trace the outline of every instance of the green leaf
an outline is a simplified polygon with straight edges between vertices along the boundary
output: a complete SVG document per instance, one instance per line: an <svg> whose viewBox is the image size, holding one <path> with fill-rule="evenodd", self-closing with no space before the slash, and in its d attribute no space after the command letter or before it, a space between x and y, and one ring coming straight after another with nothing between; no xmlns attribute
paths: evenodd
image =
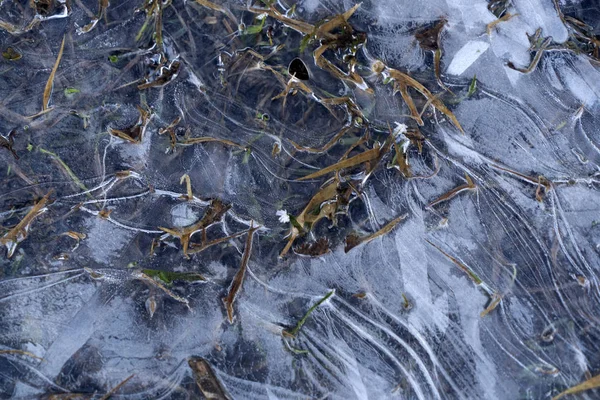
<svg viewBox="0 0 600 400"><path fill-rule="evenodd" d="M304 52L304 51L307 47L313 38L313 35L305 35L301 41L299 48L300 53Z"/></svg>
<svg viewBox="0 0 600 400"><path fill-rule="evenodd" d="M243 32L244 35L254 35L259 34L262 30L264 26L266 18L267 17L263 18L262 17L261 23L258 25L253 25L246 27L246 28Z"/></svg>
<svg viewBox="0 0 600 400"><path fill-rule="evenodd" d="M297 220L295 216L289 215L290 221L292 225L296 228L301 231L304 229Z"/></svg>
<svg viewBox="0 0 600 400"><path fill-rule="evenodd" d="M113 63L117 63L119 59L117 55L112 55L108 57L109 61Z"/></svg>
<svg viewBox="0 0 600 400"><path fill-rule="evenodd" d="M153 278L161 281L166 284L171 285L175 281L188 281L186 282L204 281L205 279L201 274L188 272L174 272L161 270L151 269L143 269L142 272L146 275Z"/></svg>
<svg viewBox="0 0 600 400"><path fill-rule="evenodd" d="M567 125L567 121L563 121L555 127L556 132L557 131L563 128Z"/></svg>
<svg viewBox="0 0 600 400"><path fill-rule="evenodd" d="M242 164L247 164L249 160L251 154L251 150L249 147L245 152L242 160Z"/></svg>
<svg viewBox="0 0 600 400"><path fill-rule="evenodd" d="M468 97L470 97L474 94L477 89L477 81L476 76L474 76L469 86L468 93Z"/></svg>
<svg viewBox="0 0 600 400"><path fill-rule="evenodd" d="M261 25L253 25L247 27L243 34L246 35L253 35L257 34L261 32L263 28Z"/></svg>
<svg viewBox="0 0 600 400"><path fill-rule="evenodd" d="M266 122L270 120L270 118L268 114L264 114L260 112L257 112L256 115L256 119Z"/></svg>
<svg viewBox="0 0 600 400"><path fill-rule="evenodd" d="M66 96L78 93L80 92L80 90L76 88L66 88L65 87L64 92Z"/></svg>
<svg viewBox="0 0 600 400"><path fill-rule="evenodd" d="M12 47L8 47L2 54L3 58L10 61L16 61L22 58L22 55L14 49Z"/></svg>

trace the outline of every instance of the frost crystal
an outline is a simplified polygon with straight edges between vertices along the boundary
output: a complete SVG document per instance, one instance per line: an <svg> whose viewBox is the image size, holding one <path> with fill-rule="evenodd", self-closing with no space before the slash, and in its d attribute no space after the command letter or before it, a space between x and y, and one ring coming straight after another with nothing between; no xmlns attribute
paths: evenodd
<svg viewBox="0 0 600 400"><path fill-rule="evenodd" d="M276 213L276 214L279 218L279 222L282 223L288 223L290 222L290 218L289 215L286 210L278 210Z"/></svg>

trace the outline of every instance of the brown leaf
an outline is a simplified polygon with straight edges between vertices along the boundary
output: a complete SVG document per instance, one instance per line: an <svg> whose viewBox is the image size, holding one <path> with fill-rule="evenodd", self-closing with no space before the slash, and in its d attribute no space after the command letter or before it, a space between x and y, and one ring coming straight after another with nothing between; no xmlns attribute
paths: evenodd
<svg viewBox="0 0 600 400"><path fill-rule="evenodd" d="M8 137L1 136L0 134L0 147L3 147L10 151L15 159L16 160L20 159L19 158L13 148L14 142L14 140L15 130L11 130L7 136Z"/></svg>
<svg viewBox="0 0 600 400"><path fill-rule="evenodd" d="M418 40L420 47L424 50L437 51L440 47L440 38L442 29L445 25L447 21L445 19L441 19L432 27L427 28L420 30L415 34L415 38Z"/></svg>
<svg viewBox="0 0 600 400"><path fill-rule="evenodd" d="M158 228L169 234L180 239L183 251L185 257L188 257L188 250L190 238L192 234L200 230L205 229L214 223L219 222L231 206L224 203L218 199L213 199L201 220L191 225L181 228L170 228L160 227Z"/></svg>
<svg viewBox="0 0 600 400"><path fill-rule="evenodd" d="M132 127L121 130L110 128L108 130L111 135L115 136L134 144L139 144L142 140L148 124L150 120L151 116L150 112L143 109L139 106L137 106L138 111L140 115L138 120L136 124Z"/></svg>
<svg viewBox="0 0 600 400"><path fill-rule="evenodd" d="M347 24L347 22L350 18L356 11L360 7L362 3L358 3L348 10L342 14L337 15L332 18L328 21L324 23L317 28L316 33L317 37L324 37L335 29L343 25Z"/></svg>
<svg viewBox="0 0 600 400"><path fill-rule="evenodd" d="M448 117L453 124L463 133L465 132L454 115L444 104L440 99L435 96L424 86L416 80L408 75L394 69L386 68L386 70L395 81L406 85L412 87L424 96L435 108Z"/></svg>
<svg viewBox="0 0 600 400"><path fill-rule="evenodd" d="M407 178L411 177L410 166L409 167L407 156L398 144L394 142L395 155L396 163L399 169L403 176Z"/></svg>
<svg viewBox="0 0 600 400"><path fill-rule="evenodd" d="M206 399L217 400L230 400L231 398L227 393L215 374L207 360L200 357L193 357L188 360L188 364L192 370L196 383L198 387Z"/></svg>
<svg viewBox="0 0 600 400"><path fill-rule="evenodd" d="M327 238L320 238L314 242L307 242L300 245L294 248L294 252L300 255L304 255L312 257L317 257L327 253L330 251L329 242Z"/></svg>
<svg viewBox="0 0 600 400"><path fill-rule="evenodd" d="M362 243L361 239L359 235L355 233L350 233L346 238L346 242L344 250L346 253L350 251L353 248L361 244Z"/></svg>
<svg viewBox="0 0 600 400"><path fill-rule="evenodd" d="M144 82L138 85L138 89L142 90L153 87L160 87L164 86L176 78L180 70L181 66L181 62L177 60L173 60L167 65L160 66L157 70L155 74L148 75L144 80Z"/></svg>
<svg viewBox="0 0 600 400"><path fill-rule="evenodd" d="M239 237L248 232L248 230L244 230L225 237L218 238L210 241L203 240L200 244L196 243L190 243L191 249L188 250L187 254L195 254L203 251L212 246L229 241L230 240Z"/></svg>

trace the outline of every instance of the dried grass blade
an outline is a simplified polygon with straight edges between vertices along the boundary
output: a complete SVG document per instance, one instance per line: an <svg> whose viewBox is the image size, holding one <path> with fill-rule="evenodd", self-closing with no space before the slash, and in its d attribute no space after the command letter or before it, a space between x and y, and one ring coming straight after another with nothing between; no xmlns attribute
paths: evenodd
<svg viewBox="0 0 600 400"><path fill-rule="evenodd" d="M334 64L320 55L319 58L315 57L316 62L318 66L325 70L327 70L331 73L337 78L346 82L349 82L356 86L359 89L372 94L374 93L372 89L368 87L367 83L366 83L362 77L355 72L351 72L348 74L345 73L339 68ZM320 49L326 46L321 46Z"/></svg>
<svg viewBox="0 0 600 400"><path fill-rule="evenodd" d="M27 238L29 226L33 221L34 219L45 211L45 207L48 202L51 191L49 191L42 199L35 204L32 208L18 224L7 232L0 240L0 244L6 245L8 252L6 257L11 258L18 244Z"/></svg>
<svg viewBox="0 0 600 400"><path fill-rule="evenodd" d="M315 27L308 23L290 18L282 14L273 7L267 9L263 8L249 7L247 10L256 14L266 14L272 18L276 19L293 29L301 33L307 34L311 34L315 31ZM207 0L200 0L205 1Z"/></svg>
<svg viewBox="0 0 600 400"><path fill-rule="evenodd" d="M50 97L51 95L53 86L54 78L62 57L66 38L66 35L64 35L57 58L50 75L45 87L43 95L43 98L42 111L48 110L49 106Z"/></svg>
<svg viewBox="0 0 600 400"><path fill-rule="evenodd" d="M362 4L362 2L360 3L358 3L348 10L342 14L344 18L346 21L350 19L350 18Z"/></svg>
<svg viewBox="0 0 600 400"><path fill-rule="evenodd" d="M398 144L394 142L395 155L396 163L400 171L405 178L410 178L412 175L410 171L410 168L406 154L402 150Z"/></svg>
<svg viewBox="0 0 600 400"><path fill-rule="evenodd" d="M502 296L497 293L492 294L492 299L488 307L480 313L480 317L484 317L487 315L496 308L501 301L502 300Z"/></svg>
<svg viewBox="0 0 600 400"><path fill-rule="evenodd" d="M430 94L432 99L432 103L435 108L442 113L448 117L454 126L463 134L464 134L464 130L455 116L445 105L442 101L437 98L437 97Z"/></svg>
<svg viewBox="0 0 600 400"><path fill-rule="evenodd" d="M239 270L236 274L233 279L227 296L223 300L226 306L229 323L232 324L234 319L234 315L233 304L238 293L242 286L248 262L249 261L252 249L252 241L254 232L259 228L251 227L248 231L247 239Z"/></svg>
<svg viewBox="0 0 600 400"><path fill-rule="evenodd" d="M194 198L191 184L191 180L188 174L185 174L181 176L180 181L180 185L184 184L185 182L186 188L186 196L188 201L190 201Z"/></svg>
<svg viewBox="0 0 600 400"><path fill-rule="evenodd" d="M429 100L430 100L432 105L442 113L447 116L456 127L464 134L464 130L458 121L455 116L444 104L444 103L435 96L424 86L416 80L408 75L394 69L388 68L388 71L391 77L395 79L398 83L403 83L414 88L418 91Z"/></svg>
<svg viewBox="0 0 600 400"><path fill-rule="evenodd" d="M167 295L173 299L185 305L189 308L189 301L186 299L176 294L170 290L161 283L149 276L145 273L141 271L134 274L135 278L143 281L161 290Z"/></svg>
<svg viewBox="0 0 600 400"><path fill-rule="evenodd" d="M428 240L424 238L424 240L439 251L468 275L471 280L477 285L481 285L483 282L469 267L464 264L454 257L450 255L444 251L439 247Z"/></svg>
<svg viewBox="0 0 600 400"><path fill-rule="evenodd" d="M282 258L288 253L295 240L297 239L299 235L299 230L293 226L290 236L286 245L282 251L280 252L279 257Z"/></svg>
<svg viewBox="0 0 600 400"><path fill-rule="evenodd" d="M516 67L511 61L506 65L510 68L525 74L532 72L537 66L540 60L542 55L552 41L552 37L547 37L544 41L535 55L529 66L526 68L522 68Z"/></svg>
<svg viewBox="0 0 600 400"><path fill-rule="evenodd" d="M437 82L440 87L445 90L451 92L449 88L442 82L441 77L441 65L440 67L441 61L442 52L441 48L438 48L434 53L434 72L436 79Z"/></svg>
<svg viewBox="0 0 600 400"><path fill-rule="evenodd" d="M15 151L13 147L14 145L14 136L16 131L13 128L6 137L0 135L0 147L6 148L9 152L10 151L13 156L15 160L19 160L19 157Z"/></svg>
<svg viewBox="0 0 600 400"><path fill-rule="evenodd" d="M0 350L0 355L5 354L15 354L24 355L35 359L42 360L44 359L42 358L37 356L30 352L21 350L14 349L11 349L7 350Z"/></svg>
<svg viewBox="0 0 600 400"><path fill-rule="evenodd" d="M64 171L69 178L73 180L76 185L86 193L88 189L67 164L56 154L41 147L37 148L41 153L46 154L52 158Z"/></svg>
<svg viewBox="0 0 600 400"><path fill-rule="evenodd" d="M292 226L287 244L281 252L279 257L284 257L290 250L294 242L300 235L300 230L304 228L305 223L309 222L313 223L320 218L321 211L317 217L311 218L311 212L324 203L330 201L336 197L338 193L338 182L335 180L323 187L314 195L301 213L295 218L296 226Z"/></svg>
<svg viewBox="0 0 600 400"><path fill-rule="evenodd" d="M361 5L363 3L359 3L354 6L342 14L337 15L317 28L317 37L322 37L328 34L335 29L345 24Z"/></svg>
<svg viewBox="0 0 600 400"><path fill-rule="evenodd" d="M186 145L190 145L202 143L212 142L216 142L227 145L244 149L245 147L232 141L225 139L221 139L210 137L200 137L196 138L189 138L182 142L182 144Z"/></svg>
<svg viewBox="0 0 600 400"><path fill-rule="evenodd" d="M231 12L231 11L219 5L214 3L207 0L195 0L198 4L210 9L214 11L220 12L224 14L229 18L235 23L237 24L237 21L235 17Z"/></svg>
<svg viewBox="0 0 600 400"><path fill-rule="evenodd" d="M321 59L325 51L329 49L329 45L325 44L321 44L313 53L313 57L315 61L315 62L318 66L323 67L321 64L322 64Z"/></svg>
<svg viewBox="0 0 600 400"><path fill-rule="evenodd" d="M404 101L408 107L410 111L412 118L415 119L420 126L425 125L417 109L413 99L408 92L408 88L406 84L401 81L397 81L397 87Z"/></svg>
<svg viewBox="0 0 600 400"><path fill-rule="evenodd" d="M316 172L300 178L296 180L298 181L308 180L319 177L342 169L354 167L355 166L374 159L378 156L380 152L380 148L373 148L375 149L368 150L362 153L350 158L341 161L328 167L322 169Z"/></svg>
<svg viewBox="0 0 600 400"><path fill-rule="evenodd" d="M192 248L188 250L188 254L195 254L203 251L210 247L230 240L241 236L249 232L248 230L244 230L225 237L215 239L208 242L204 242L198 245L199 244L192 243L191 246Z"/></svg>
<svg viewBox="0 0 600 400"><path fill-rule="evenodd" d="M510 169L501 166L493 163L488 164L494 169L506 172L511 175L515 176L524 181L534 185L539 186L541 182L538 176L538 178L531 177ZM546 187L546 189L550 189L552 186L551 182L547 181L547 179L544 179L544 184Z"/></svg>
<svg viewBox="0 0 600 400"><path fill-rule="evenodd" d="M162 54L163 50L163 21L162 23L163 17L163 5L162 1L156 1L155 18L155 41L158 49Z"/></svg>
<svg viewBox="0 0 600 400"><path fill-rule="evenodd" d="M189 243L192 234L200 230L205 229L214 223L220 221L223 216L228 211L231 206L226 204L216 198L211 203L202 219L191 225L182 228L174 229L163 227L159 227L157 228L171 235L180 239L180 240L184 256L189 259L188 251Z"/></svg>
<svg viewBox="0 0 600 400"><path fill-rule="evenodd" d="M298 223L302 226L304 225L305 218L308 213L312 211L315 207L321 205L321 204L334 198L337 194L337 183L338 182L334 181L321 188L321 190L314 195L300 215L296 219Z"/></svg>
<svg viewBox="0 0 600 400"><path fill-rule="evenodd" d="M5 21L0 21L0 29L3 29L12 34L19 31L19 29L17 26Z"/></svg>
<svg viewBox="0 0 600 400"><path fill-rule="evenodd" d="M388 233L400 222L406 218L409 214L404 214L389 222L382 228L376 232L370 235L360 238L356 241L350 242L347 241L344 251L347 253L353 248L361 244L365 244L375 239Z"/></svg>
<svg viewBox="0 0 600 400"><path fill-rule="evenodd" d="M315 148L305 147L301 146L290 140L291 144L293 145L296 150L305 152L314 153L322 153L326 151L335 145L348 131L353 128L350 126L346 126L339 131L330 141L320 148Z"/></svg>
<svg viewBox="0 0 600 400"><path fill-rule="evenodd" d="M459 186L453 189L446 193L427 205L427 209L442 202L449 200L453 198L460 193L467 190L474 190L477 186L472 182L471 178L467 175L466 177L467 183Z"/></svg>
<svg viewBox="0 0 600 400"><path fill-rule="evenodd" d="M562 392L551 400L557 400L567 395L576 394L585 391L595 389L600 387L600 375L597 375L585 381Z"/></svg>
<svg viewBox="0 0 600 400"><path fill-rule="evenodd" d="M491 36L492 30L493 28L501 22L505 22L512 18L521 15L519 14L511 14L507 12L501 17L487 24L486 29L487 34Z"/></svg>
<svg viewBox="0 0 600 400"><path fill-rule="evenodd" d="M116 386L110 390L110 391L100 398L100 400L107 400L111 397L131 379L136 375L132 374Z"/></svg>

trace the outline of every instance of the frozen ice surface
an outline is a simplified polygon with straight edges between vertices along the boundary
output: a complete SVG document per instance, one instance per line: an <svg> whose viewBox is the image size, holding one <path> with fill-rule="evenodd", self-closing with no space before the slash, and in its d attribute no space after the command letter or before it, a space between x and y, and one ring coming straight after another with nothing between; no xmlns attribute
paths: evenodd
<svg viewBox="0 0 600 400"><path fill-rule="evenodd" d="M0 398L82 398L391 399L548 399L600 373L600 194L600 97L599 47L600 11L593 1L511 0L372 0L363 2L348 21L338 16L356 4L347 0L255 1L217 0L32 1L0 0L0 235L2 246L16 251L0 256ZM306 65L310 78L305 81L290 77L289 64L297 57ZM572 396L592 399L600 395L593 388ZM65 51L57 62L62 37ZM409 130L393 131L402 122Z"/></svg>
<svg viewBox="0 0 600 400"><path fill-rule="evenodd" d="M447 74L458 75L462 75L489 47L489 43L478 41L469 41L456 53L447 69Z"/></svg>

